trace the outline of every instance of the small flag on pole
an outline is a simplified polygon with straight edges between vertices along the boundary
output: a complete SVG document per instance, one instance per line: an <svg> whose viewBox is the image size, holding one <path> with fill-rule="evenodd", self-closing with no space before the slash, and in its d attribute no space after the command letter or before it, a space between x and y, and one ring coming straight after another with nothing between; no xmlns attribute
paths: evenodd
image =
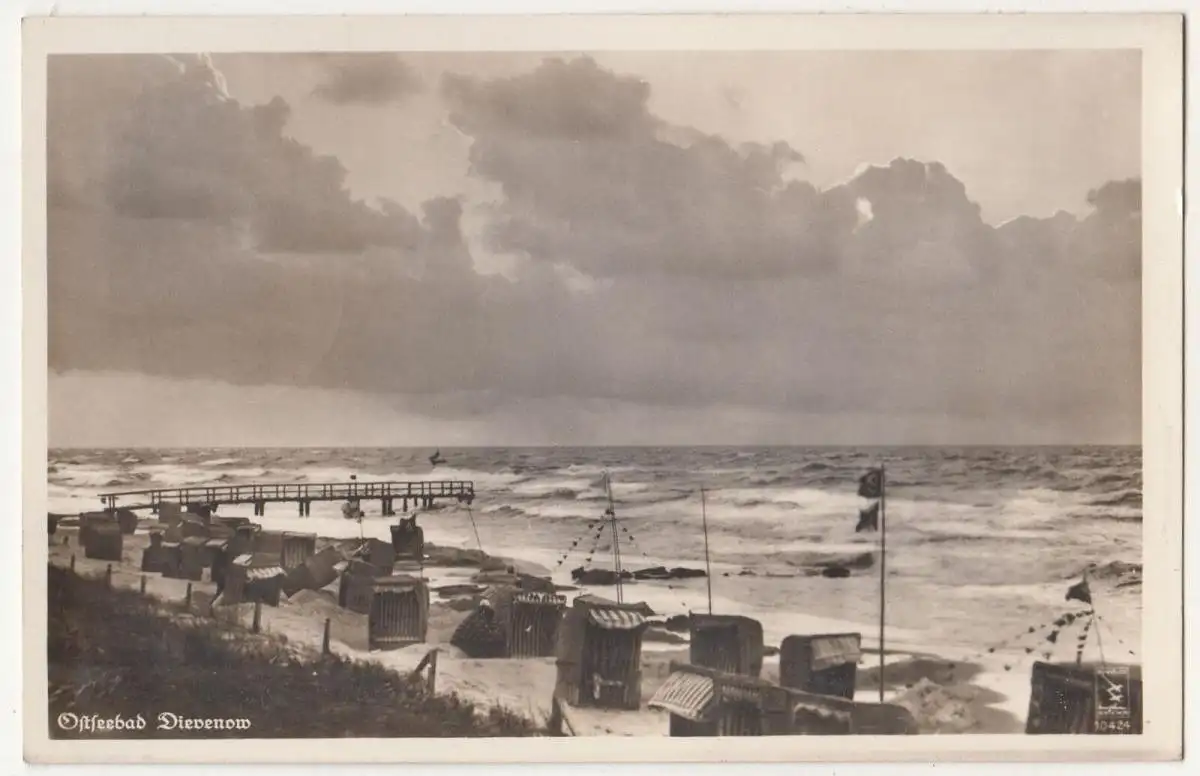
<svg viewBox="0 0 1200 776"><path fill-rule="evenodd" d="M1066 593L1065 600L1069 601L1076 600L1086 604L1092 604L1092 599L1089 585L1086 576L1081 581L1071 586Z"/></svg>
<svg viewBox="0 0 1200 776"><path fill-rule="evenodd" d="M883 474L881 469L876 468L870 470L860 478L860 483L858 491L858 495L863 498L874 499L882 498L883 492Z"/></svg>
<svg viewBox="0 0 1200 776"><path fill-rule="evenodd" d="M876 501L873 505L866 509L860 510L859 519L854 532L858 533L866 530L873 531L877 531L879 527L879 521L880 503Z"/></svg>

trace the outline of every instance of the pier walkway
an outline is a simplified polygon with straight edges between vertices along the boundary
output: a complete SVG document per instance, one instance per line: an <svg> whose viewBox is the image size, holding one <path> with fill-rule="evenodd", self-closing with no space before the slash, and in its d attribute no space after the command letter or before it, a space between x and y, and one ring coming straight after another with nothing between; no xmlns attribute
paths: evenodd
<svg viewBox="0 0 1200 776"><path fill-rule="evenodd" d="M105 509L121 508L130 510L149 509L157 512L162 503L216 507L234 504L254 504L256 515L264 515L267 503L296 502L301 516L310 515L313 501L351 501L380 500L383 515L395 515L394 502L400 499L403 511L408 512L410 502L416 507L431 507L438 500L450 499L460 503L472 504L475 494L473 481L444 480L440 481L417 481L269 484L249 484L181 487L105 493L100 496Z"/></svg>

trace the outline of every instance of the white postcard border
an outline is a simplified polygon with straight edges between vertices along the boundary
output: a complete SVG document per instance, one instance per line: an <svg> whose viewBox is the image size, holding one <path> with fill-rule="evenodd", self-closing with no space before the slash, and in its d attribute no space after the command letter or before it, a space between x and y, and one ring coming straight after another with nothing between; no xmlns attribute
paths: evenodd
<svg viewBox="0 0 1200 776"><path fill-rule="evenodd" d="M239 763L376 762L805 762L1108 760L1174 759L1182 741L1182 223L1182 21L1179 15L877 16L592 16L59 18L27 20L24 26L23 79L23 303L23 566L25 718L25 758L35 762L202 762ZM1155 662L1143 666L1146 704L1143 736L1050 736L786 737L699 739L541 739L353 739L353 746L332 746L329 740L51 741L47 735L45 561L47 343L45 253L45 107L45 58L49 53L366 50L425 51L439 50L502 51L833 49L952 49L1119 48L1143 50L1143 373L1144 559L1143 644L1154 644Z"/></svg>

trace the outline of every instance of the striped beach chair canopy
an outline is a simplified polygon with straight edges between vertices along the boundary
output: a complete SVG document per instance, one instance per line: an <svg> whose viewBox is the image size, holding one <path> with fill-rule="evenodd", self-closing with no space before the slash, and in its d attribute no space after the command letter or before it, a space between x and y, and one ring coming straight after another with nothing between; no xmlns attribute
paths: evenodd
<svg viewBox="0 0 1200 776"><path fill-rule="evenodd" d="M714 683L710 677L687 671L676 671L670 675L648 703L649 707L666 711L694 722L702 722L709 721L715 708Z"/></svg>
<svg viewBox="0 0 1200 776"><path fill-rule="evenodd" d="M635 630L647 624L647 617L639 612L622 609L599 607L594 607L588 613L589 621L596 626L608 630Z"/></svg>
<svg viewBox="0 0 1200 776"><path fill-rule="evenodd" d="M825 670L836 666L857 663L861 656L860 637L856 634L849 634L814 638L812 642L812 669L818 671Z"/></svg>

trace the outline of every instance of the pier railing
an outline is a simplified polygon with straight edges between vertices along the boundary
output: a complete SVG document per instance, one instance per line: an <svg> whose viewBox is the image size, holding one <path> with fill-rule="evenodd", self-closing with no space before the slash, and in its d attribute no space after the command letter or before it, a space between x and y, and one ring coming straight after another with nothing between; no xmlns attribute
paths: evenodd
<svg viewBox="0 0 1200 776"><path fill-rule="evenodd" d="M99 497L106 508L122 507L128 509L156 508L162 503L219 505L224 504L264 504L270 502L295 502L369 500L409 500L429 502L440 499L451 499L461 502L472 502L475 494L473 481L443 480L439 481L408 481L270 484L246 484L180 487L104 493Z"/></svg>

